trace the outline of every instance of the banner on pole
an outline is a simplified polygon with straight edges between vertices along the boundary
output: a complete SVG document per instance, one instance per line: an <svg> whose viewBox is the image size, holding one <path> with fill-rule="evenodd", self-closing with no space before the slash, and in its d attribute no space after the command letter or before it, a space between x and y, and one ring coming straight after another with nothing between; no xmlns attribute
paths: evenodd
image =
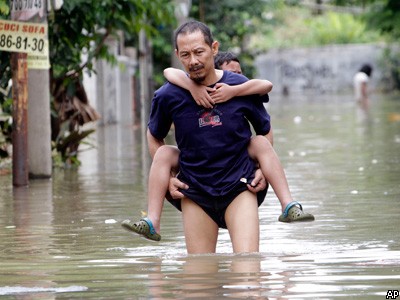
<svg viewBox="0 0 400 300"><path fill-rule="evenodd" d="M28 68L49 69L50 65L49 61L48 38L48 26L44 23L36 23L20 22L5 20L0 20L0 51L18 52L27 53L28 55Z"/></svg>
<svg viewBox="0 0 400 300"><path fill-rule="evenodd" d="M45 0L11 0L10 2L11 14L11 19L13 20L24 21L28 21L32 19L34 17L38 15L42 19L45 15Z"/></svg>

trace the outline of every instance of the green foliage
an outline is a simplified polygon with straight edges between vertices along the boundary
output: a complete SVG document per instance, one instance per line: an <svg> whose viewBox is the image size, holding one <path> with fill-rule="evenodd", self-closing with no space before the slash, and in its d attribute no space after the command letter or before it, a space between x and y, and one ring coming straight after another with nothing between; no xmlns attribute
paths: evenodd
<svg viewBox="0 0 400 300"><path fill-rule="evenodd" d="M10 52L2 51L0 51L0 105L2 109L3 113L9 113L11 112L11 108L7 105L5 105L6 100L11 97L11 92L9 84L12 76L11 72L10 63Z"/></svg>
<svg viewBox="0 0 400 300"><path fill-rule="evenodd" d="M382 71L384 74L382 75L392 81L391 84L391 88L395 89L400 90L400 48L398 47L387 47L384 52L383 56L380 61Z"/></svg>
<svg viewBox="0 0 400 300"><path fill-rule="evenodd" d="M174 55L174 48L172 43L172 39L173 31L175 28L175 22L173 22L174 27L173 25L165 26L160 26L158 35L152 38L153 54L154 65L153 66L153 78L156 87L161 86L165 82L165 78L163 75L163 70L167 67L171 67L171 56Z"/></svg>
<svg viewBox="0 0 400 300"><path fill-rule="evenodd" d="M396 0L363 0L371 3L371 4L366 15L366 19L369 27L374 28L379 30L383 33L391 35L391 40L398 41L400 37L400 1Z"/></svg>
<svg viewBox="0 0 400 300"><path fill-rule="evenodd" d="M144 29L148 36L156 36L158 32L156 25L171 22L172 9L167 0L154 0L144 2L140 0L67 0L61 10L53 12L53 16L49 20L49 39L51 55L53 77L58 78L80 76L83 70L90 72L93 68L93 59L104 59L115 63L115 58L109 52L105 43L106 38L113 37L118 40L121 32L130 37L137 35L140 30ZM86 62L81 63L82 55L86 57Z"/></svg>
<svg viewBox="0 0 400 300"><path fill-rule="evenodd" d="M11 88L10 84L11 72L9 64L10 58L10 52L0 51L0 158L6 158L10 155L8 146L11 142L12 122L11 123L12 101Z"/></svg>
<svg viewBox="0 0 400 300"><path fill-rule="evenodd" d="M12 127L11 116L6 114L2 115L0 115L0 158L6 158L10 156L9 149L9 147L8 147L11 143L11 137Z"/></svg>
<svg viewBox="0 0 400 300"><path fill-rule="evenodd" d="M281 9L273 12L274 18L278 20L273 30L267 30L261 29L254 35L250 45L259 51L267 51L271 48L305 47L332 44L361 43L382 41L382 37L376 30L368 29L364 20L360 17L345 13L328 12L318 16L312 15L311 11L307 9L296 7L291 7L289 12L287 8Z"/></svg>
<svg viewBox="0 0 400 300"><path fill-rule="evenodd" d="M8 15L9 13L9 7L6 0L0 0L0 15Z"/></svg>
<svg viewBox="0 0 400 300"><path fill-rule="evenodd" d="M139 32L143 29L150 38L158 35L157 27L163 24L167 24L172 21L172 8L168 0L154 0L144 2L140 0L69 0L64 2L62 9L58 11L54 11L49 19L49 39L52 67L50 71L51 77L51 93L54 98L54 108L58 114L53 114L53 123L58 124L52 128L53 145L61 155L62 159L71 162L77 161L76 158L78 146L91 131L82 131L81 126L90 121L95 121L98 117L96 112L91 108L82 83L83 72L94 72L94 60L104 59L111 63L116 65L116 58L113 53L109 52L106 41L110 38L120 41L122 36L127 38L128 43L134 46Z"/></svg>
<svg viewBox="0 0 400 300"><path fill-rule="evenodd" d="M251 77L253 72L252 62L253 60L253 55L248 43L248 37L256 30L257 20L262 19L262 15L266 7L266 1L258 0L249 1L233 0L211 0L207 1L201 0L193 0L192 3L191 17L207 24L213 32L215 39L219 41L220 45L220 50L225 51L234 51L240 58L245 74ZM272 5L281 1L272 0L267 2Z"/></svg>
<svg viewBox="0 0 400 300"><path fill-rule="evenodd" d="M305 25L309 27L310 39L312 41L318 45L335 44L362 43L379 40L380 36L376 31L367 32L366 28L366 24L352 15L345 13L341 13L327 12L327 14L306 20Z"/></svg>
<svg viewBox="0 0 400 300"><path fill-rule="evenodd" d="M82 84L83 72L93 73L95 60L104 59L112 63L116 62L114 54L109 52L106 42L107 39L112 37L119 41L123 35L131 46L136 46L137 36L142 29L147 35L154 38L158 35L158 27L170 24L174 21L173 15L173 8L169 0L154 0L150 1L134 0L66 0L60 10L50 12L48 16L49 34L49 52L51 65L50 74L50 87L52 99L52 141L53 149L59 154L54 156L70 163L77 162L77 150L79 145L93 130L83 131L82 126L86 123L97 119L96 113L91 106ZM0 88L5 89L11 76L9 53L0 51ZM9 12L5 0L0 0L0 12L6 17ZM3 109L8 98L0 93L0 103Z"/></svg>

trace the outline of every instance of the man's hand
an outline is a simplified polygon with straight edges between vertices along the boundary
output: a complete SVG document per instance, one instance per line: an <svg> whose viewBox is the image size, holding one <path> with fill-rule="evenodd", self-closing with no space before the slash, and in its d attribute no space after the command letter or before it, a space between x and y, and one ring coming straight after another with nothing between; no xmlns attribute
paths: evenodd
<svg viewBox="0 0 400 300"><path fill-rule="evenodd" d="M169 183L169 191L173 199L180 199L184 197L184 195L178 190L181 189L187 189L190 187L175 177L171 177Z"/></svg>
<svg viewBox="0 0 400 300"><path fill-rule="evenodd" d="M255 173L255 176L251 183L252 184L247 184L248 190L254 193L264 190L267 186L267 184L266 180L261 171L261 169L257 169Z"/></svg>

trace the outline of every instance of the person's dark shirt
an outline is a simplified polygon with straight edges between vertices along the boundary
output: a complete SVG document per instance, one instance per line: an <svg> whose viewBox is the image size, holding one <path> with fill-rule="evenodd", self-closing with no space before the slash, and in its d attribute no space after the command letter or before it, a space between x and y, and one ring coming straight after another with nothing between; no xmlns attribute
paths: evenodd
<svg viewBox="0 0 400 300"><path fill-rule="evenodd" d="M256 134L265 135L270 131L270 120L262 101L261 97L257 95L236 97L226 102L217 105L212 109L206 109L197 105L188 91L168 82L156 91L153 99L148 128L154 137L161 140L166 137L173 122L174 125L176 142L180 152L179 162L180 166L180 173L190 187L212 196L222 196L228 194L242 177L249 178L253 176L255 165L248 154L247 148L252 134L249 121L253 127ZM240 84L248 80L245 76L230 72L224 71L223 76L219 82L234 85Z"/></svg>

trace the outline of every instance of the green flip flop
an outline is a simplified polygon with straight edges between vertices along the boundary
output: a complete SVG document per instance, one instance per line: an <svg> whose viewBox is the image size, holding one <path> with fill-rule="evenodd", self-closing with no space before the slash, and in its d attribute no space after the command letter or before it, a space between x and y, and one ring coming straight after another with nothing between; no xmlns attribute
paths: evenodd
<svg viewBox="0 0 400 300"><path fill-rule="evenodd" d="M297 202L290 202L286 207L283 213L279 216L278 221L287 223L294 222L299 222L314 221L315 219L313 215L309 213L304 212L301 204Z"/></svg>
<svg viewBox="0 0 400 300"><path fill-rule="evenodd" d="M144 218L137 222L133 222L128 219L123 221L122 220L121 226L127 230L135 233L142 236L147 239L150 240L155 241L159 241L161 240L161 236L156 232L150 219L146 218Z"/></svg>

